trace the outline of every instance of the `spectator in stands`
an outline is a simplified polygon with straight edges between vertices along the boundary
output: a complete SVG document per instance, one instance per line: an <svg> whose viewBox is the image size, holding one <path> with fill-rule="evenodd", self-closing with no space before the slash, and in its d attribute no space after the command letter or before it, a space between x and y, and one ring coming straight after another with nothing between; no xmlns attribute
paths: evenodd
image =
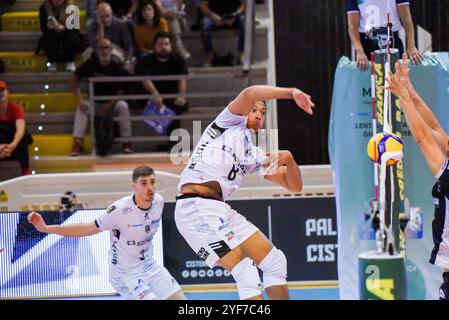
<svg viewBox="0 0 449 320"><path fill-rule="evenodd" d="M20 105L8 100L8 93L7 84L0 80L0 159L10 159L17 160L20 164L23 176L31 174L31 170L29 166L29 160L28 145L32 143L32 136L26 131L25 114L24 108Z"/></svg>
<svg viewBox="0 0 449 320"><path fill-rule="evenodd" d="M191 56L184 46L183 42L181 38L182 33L185 29L187 24L184 0L158 0L161 6L162 16L168 21L169 25L170 32L174 35L175 39L176 48L180 55L185 59L189 59Z"/></svg>
<svg viewBox="0 0 449 320"><path fill-rule="evenodd" d="M98 4L96 11L96 21L88 26L87 30L90 47L95 50L97 44L100 39L106 38L111 41L113 48L113 56L119 59L124 64L126 69L131 73L132 58L134 49L134 45L128 28L126 23L120 19L113 16L113 12L111 6L107 3L103 2Z"/></svg>
<svg viewBox="0 0 449 320"><path fill-rule="evenodd" d="M243 0L201 0L200 7L204 15L203 17L201 29L201 37L204 51L207 55L207 59L204 66L211 66L213 59L213 51L211 31L216 29L231 28L238 30L238 49L239 53L236 60L236 64L241 64L243 60L244 38L244 30L245 22L244 15L246 6Z"/></svg>
<svg viewBox="0 0 449 320"><path fill-rule="evenodd" d="M46 0L41 5L39 9L40 28L43 34L38 44L37 53L42 47L47 57L48 61L47 66L49 71L57 71L57 62L66 64L65 69L68 71L74 71L76 67L74 62L76 53L82 51L83 42L83 38L79 30L66 28L66 20L68 16L66 9L68 5L73 5L74 0Z"/></svg>
<svg viewBox="0 0 449 320"><path fill-rule="evenodd" d="M197 14L196 17L195 22L190 26L190 30L193 31L200 31L201 29L201 23L203 16L203 14L200 8L200 4L201 0L194 0L196 13Z"/></svg>
<svg viewBox="0 0 449 320"><path fill-rule="evenodd" d="M168 32L169 29L167 21L161 17L161 11L159 6L152 0L145 0L140 2L136 12L137 18L137 24L133 26L134 38L137 50L140 55L145 55L154 51L153 47L156 34L161 31Z"/></svg>
<svg viewBox="0 0 449 320"><path fill-rule="evenodd" d="M82 141L84 137L88 120L88 115L92 108L88 100L84 99L79 86L79 81L84 78L103 76L125 76L130 74L124 69L123 64L112 59L112 45L110 40L103 37L96 46L96 54L84 63L70 76L70 81L73 89L77 96L79 104L76 113L73 133L74 141L72 149L72 156L79 156L83 151L83 145ZM127 102L123 100L112 100L108 101L95 102L94 113L100 115L106 115L112 112L121 117L129 117L130 115ZM119 83L94 83L94 95L109 95L124 94L123 85ZM120 120L119 125L121 137L126 138L131 137L131 124L130 120ZM133 151L130 142L125 142L122 145L122 153L132 153Z"/></svg>
<svg viewBox="0 0 449 320"><path fill-rule="evenodd" d="M15 0L0 0L0 15L4 13L6 8L9 6L11 6L17 1Z"/></svg>
<svg viewBox="0 0 449 320"><path fill-rule="evenodd" d="M154 42L155 51L139 61L136 67L136 75L179 75L188 74L187 66L184 59L177 53L173 51L173 45L171 35L165 32L159 32L156 36ZM187 88L186 79L181 80L159 81L144 80L142 83L147 92L154 96L153 101L159 108L164 105L173 110L179 115L188 111L188 104L184 96ZM180 121L175 119L167 130L169 134L180 126ZM174 94L176 93L180 95L176 98L164 99L159 94Z"/></svg>
<svg viewBox="0 0 449 320"><path fill-rule="evenodd" d="M348 31L352 44L355 49L357 66L363 70L368 69L371 52L379 49L379 44L377 38L369 37L370 31L375 30L376 34L382 32L379 28L387 26L387 16L389 8L392 35L393 40L391 44L393 48L399 49L399 56L403 56L404 48L402 41L399 37L399 32L402 28L401 22L403 23L406 35L406 53L413 63L421 63L422 57L415 44L415 33L409 5L409 0L366 0L362 2L355 0L347 0Z"/></svg>

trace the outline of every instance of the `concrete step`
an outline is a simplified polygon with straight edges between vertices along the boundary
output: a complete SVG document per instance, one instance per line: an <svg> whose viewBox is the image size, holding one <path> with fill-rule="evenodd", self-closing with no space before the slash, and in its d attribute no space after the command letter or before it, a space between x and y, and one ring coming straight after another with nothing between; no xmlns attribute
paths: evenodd
<svg viewBox="0 0 449 320"><path fill-rule="evenodd" d="M54 93L13 93L9 95L9 99L16 102L20 103L24 107L27 114L34 113L42 114L42 112L46 113L67 112L75 112L77 105L77 98L75 94L70 92L58 92Z"/></svg>
<svg viewBox="0 0 449 320"><path fill-rule="evenodd" d="M39 113L29 113L26 117L27 128L30 133L42 135L63 133L72 134L75 115L75 111L71 112ZM200 124L203 129L222 111L223 107L209 107L207 108L194 108L185 115L187 118L181 120L181 127L192 133L193 131L193 122ZM142 120L132 120L131 125L132 123L133 136L159 136ZM142 110L130 110L131 116L142 116ZM88 122L87 132L90 132L90 125Z"/></svg>
<svg viewBox="0 0 449 320"><path fill-rule="evenodd" d="M1 30L4 32L21 32L40 31L39 12L37 11L19 11L17 12L9 12L5 13L0 17L1 23ZM83 9L80 12L80 25L81 31L85 31L86 19L86 13Z"/></svg>
<svg viewBox="0 0 449 320"><path fill-rule="evenodd" d="M7 12L24 11L38 11L40 6L43 2L43 0L17 0L14 5L10 6L5 6L4 8ZM84 8L84 0L76 0L75 3L77 5L81 8Z"/></svg>
<svg viewBox="0 0 449 320"><path fill-rule="evenodd" d="M42 32L19 32L0 32L0 52L23 51L34 51ZM187 31L183 36L183 40L186 48L190 51L192 57L186 61L189 67L195 67L202 66L206 59L206 56L203 51L201 42L199 32L195 32ZM233 31L216 31L213 38L214 48L217 53L223 53L231 52L237 56L237 39ZM266 60L268 56L267 45L267 28L261 27L256 29L253 48L253 61L256 62Z"/></svg>
<svg viewBox="0 0 449 320"><path fill-rule="evenodd" d="M225 106L233 98L245 87L252 84L266 84L266 68L264 64L254 66L248 74L243 74L242 69L238 67L200 68L189 68L190 74L203 74L216 75L217 79L191 79L187 80L188 93L205 93L216 92L218 93L229 92L229 96L223 97L206 97L202 96L194 98L189 98L189 102L192 107ZM54 73L45 72L41 73L8 73L2 74L2 80L8 82L10 93L32 93L39 94L63 92L70 92L71 88L68 81L69 77L69 72L58 72ZM87 87L84 81L82 87L83 92L87 93ZM222 75L227 75L230 77L223 80Z"/></svg>
<svg viewBox="0 0 449 320"><path fill-rule="evenodd" d="M43 54L34 55L34 52L0 52L0 58L3 62L5 66L5 72L9 73L32 72L46 72L47 70L46 63L47 65L47 57ZM75 62L78 67L82 63L82 59L81 55L77 55ZM58 65L59 70L63 70L65 66L62 64ZM35 75L38 76L42 82L41 75Z"/></svg>
<svg viewBox="0 0 449 320"><path fill-rule="evenodd" d="M73 142L72 134L33 134L33 144L29 146L30 157L37 159L41 156L68 156L70 155ZM85 152L90 153L92 149L92 144L91 137L88 133L85 137L83 145Z"/></svg>

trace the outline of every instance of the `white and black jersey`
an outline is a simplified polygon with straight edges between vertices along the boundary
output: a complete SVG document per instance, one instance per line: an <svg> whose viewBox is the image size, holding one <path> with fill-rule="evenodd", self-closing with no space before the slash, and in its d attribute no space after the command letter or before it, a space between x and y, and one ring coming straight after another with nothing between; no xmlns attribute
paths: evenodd
<svg viewBox="0 0 449 320"><path fill-rule="evenodd" d="M110 236L111 246L109 254L111 276L114 277L114 274L139 274L148 271L154 263L152 240L160 224L164 203L162 196L155 192L153 203L149 209L143 209L138 207L134 199L134 195L127 196L115 202L107 209L107 213L99 217L95 222L100 231L110 230Z"/></svg>
<svg viewBox="0 0 449 320"><path fill-rule="evenodd" d="M436 176L435 176L438 180L433 187L432 192L433 201L435 208L434 218L432 222L432 228L434 247L431 254L430 263L434 264L445 269L449 269L449 162L446 158L443 164Z"/></svg>
<svg viewBox="0 0 449 320"><path fill-rule="evenodd" d="M204 183L208 181L217 181L221 187L223 199L226 200L234 190L235 190L241 185L244 176L250 174L257 174L263 176L266 174L262 164L266 156L260 148L253 146L250 133L246 126L248 117L233 114L226 107L206 129L202 135L187 165L181 174L178 190L178 192L185 183Z"/></svg>

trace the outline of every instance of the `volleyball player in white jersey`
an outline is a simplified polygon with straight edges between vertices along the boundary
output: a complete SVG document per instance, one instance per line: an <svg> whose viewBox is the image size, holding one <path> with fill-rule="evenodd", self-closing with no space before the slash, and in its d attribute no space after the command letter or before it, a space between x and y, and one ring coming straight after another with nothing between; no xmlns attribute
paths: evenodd
<svg viewBox="0 0 449 320"><path fill-rule="evenodd" d="M309 114L313 114L311 97L298 89L256 85L244 89L205 130L181 176L178 186L179 191L175 211L175 220L179 231L192 248L211 268L218 264L227 269L233 275L241 299L262 299L259 287L259 278L257 270L253 265L252 260L263 272L263 283L268 299L288 299L287 276L287 265L285 255L271 243L259 229L224 202L241 184L244 176L250 174L257 174L294 192L299 192L302 188L301 173L290 151L273 152L268 158L259 148L252 146L249 128L257 131L262 127L265 119L266 106L263 101L271 99L293 99L299 107ZM269 175L267 169L274 172Z"/></svg>
<svg viewBox="0 0 449 320"><path fill-rule="evenodd" d="M90 223L65 225L46 225L41 215L32 211L28 216L28 220L40 232L57 234L68 237L79 237L93 235L106 230L110 230L111 248L109 254L109 279L111 284L123 298L128 299L148 300L159 299L179 300L185 297L178 283L170 274L166 268L156 263L153 257L153 250L152 239L159 226L164 204L163 197L156 192L155 185L156 181L153 169L146 166L141 166L134 169L132 176L133 181L132 186L134 193L115 202L107 209L106 213Z"/></svg>

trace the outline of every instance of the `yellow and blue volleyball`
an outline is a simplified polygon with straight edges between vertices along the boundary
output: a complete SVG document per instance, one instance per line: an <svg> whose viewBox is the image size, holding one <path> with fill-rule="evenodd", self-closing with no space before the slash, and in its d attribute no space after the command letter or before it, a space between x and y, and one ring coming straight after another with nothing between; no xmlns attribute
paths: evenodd
<svg viewBox="0 0 449 320"><path fill-rule="evenodd" d="M375 162L379 164L381 163L381 159L382 155L386 152L397 152L403 150L403 144L400 138L396 135L392 133L386 133L382 132L377 134L370 139L367 146L367 152L369 157ZM387 165L393 165L399 161L395 159L390 159L387 161Z"/></svg>

